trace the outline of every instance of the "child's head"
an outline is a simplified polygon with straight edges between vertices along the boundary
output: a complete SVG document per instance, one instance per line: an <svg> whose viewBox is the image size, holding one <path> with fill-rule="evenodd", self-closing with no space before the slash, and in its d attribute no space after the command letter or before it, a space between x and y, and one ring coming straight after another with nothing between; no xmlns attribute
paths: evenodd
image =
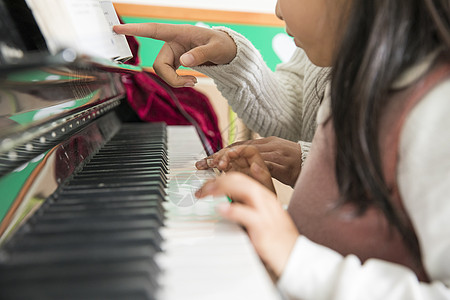
<svg viewBox="0 0 450 300"><path fill-rule="evenodd" d="M334 62L341 45L348 52L357 52L372 51L377 48L381 51L390 51L393 47L400 52L408 44L413 45L419 41L419 52L426 53L435 48L437 43L441 42L445 39L441 36L436 40L437 30L448 30L449 13L449 0L277 0L276 14L280 19L285 20L287 33L294 37L295 44L304 49L310 60L318 66L331 66ZM348 45L349 39L356 45Z"/></svg>
<svg viewBox="0 0 450 300"><path fill-rule="evenodd" d="M352 0L277 0L276 13L277 17L285 21L287 33L294 37L295 44L302 48L313 63L319 66L330 66L333 60L335 49L345 23L346 15L348 14L349 6Z"/></svg>

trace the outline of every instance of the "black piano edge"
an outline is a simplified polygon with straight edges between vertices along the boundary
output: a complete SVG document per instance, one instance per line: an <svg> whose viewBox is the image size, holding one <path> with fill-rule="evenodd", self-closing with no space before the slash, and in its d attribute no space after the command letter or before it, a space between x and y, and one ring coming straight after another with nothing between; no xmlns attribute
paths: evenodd
<svg viewBox="0 0 450 300"><path fill-rule="evenodd" d="M0 177L5 175L44 152L54 147L64 140L78 131L82 130L86 125L119 106L124 95L121 95L113 98L97 102L91 106L84 107L79 109L73 110L68 114L60 116L56 119L53 118L48 120L43 124L36 125L26 129L12 133L6 136L0 137L1 142L0 147Z"/></svg>
<svg viewBox="0 0 450 300"><path fill-rule="evenodd" d="M0 64L0 80L5 74L25 70L32 68L68 66L79 68L90 69L95 68L104 71L118 73L128 73L135 74L143 71L142 67L126 64L120 61L112 61L105 58L91 56L78 53L73 49L67 48L69 49L63 49L58 53L54 55L49 54L47 51L37 51L33 53L27 53L27 55L13 61L10 61L6 64Z"/></svg>

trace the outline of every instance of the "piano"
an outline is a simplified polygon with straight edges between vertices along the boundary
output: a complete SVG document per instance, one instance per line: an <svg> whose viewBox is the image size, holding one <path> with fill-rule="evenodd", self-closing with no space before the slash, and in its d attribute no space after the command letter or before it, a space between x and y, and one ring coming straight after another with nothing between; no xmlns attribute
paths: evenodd
<svg viewBox="0 0 450 300"><path fill-rule="evenodd" d="M206 180L215 176L213 172L196 170L193 163L206 155L195 127L138 122L127 105L125 91L121 79L122 74L140 72L140 68L84 57L67 50L57 55L36 57L19 64L0 67L0 299L259 299L280 299L280 295L242 228L223 219L214 211L217 204L228 200L225 196L198 200L192 195Z"/></svg>

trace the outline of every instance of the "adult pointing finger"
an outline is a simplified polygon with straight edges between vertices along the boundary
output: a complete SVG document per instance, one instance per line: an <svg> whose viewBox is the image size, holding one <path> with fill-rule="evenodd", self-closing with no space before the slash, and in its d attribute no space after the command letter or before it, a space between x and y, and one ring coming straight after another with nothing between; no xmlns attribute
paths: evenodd
<svg viewBox="0 0 450 300"><path fill-rule="evenodd" d="M119 34L145 37L160 40L165 42L156 59L153 66L157 74L170 85L175 87L188 86L194 86L196 82L196 78L190 75L180 76L176 72L180 65L187 67L193 67L201 65L227 64L233 60L236 55L237 48L232 38L226 32L189 25L179 25L156 23L142 23L140 24L126 24L114 26L114 31Z"/></svg>

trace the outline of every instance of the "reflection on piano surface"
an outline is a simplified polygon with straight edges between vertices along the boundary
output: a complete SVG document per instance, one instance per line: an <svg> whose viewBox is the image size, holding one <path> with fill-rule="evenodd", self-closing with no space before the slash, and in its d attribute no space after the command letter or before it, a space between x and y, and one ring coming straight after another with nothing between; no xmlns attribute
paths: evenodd
<svg viewBox="0 0 450 300"><path fill-rule="evenodd" d="M76 57L68 61L43 59L41 63L0 69L0 233L2 243L0 247L0 299L279 299L278 294L253 249L244 231L236 225L223 221L215 212L216 204L228 200L224 197L198 200L192 194L212 173L193 169L195 160L204 156L203 148L194 128L128 122L120 73L140 71L122 66L103 65L92 60Z"/></svg>

